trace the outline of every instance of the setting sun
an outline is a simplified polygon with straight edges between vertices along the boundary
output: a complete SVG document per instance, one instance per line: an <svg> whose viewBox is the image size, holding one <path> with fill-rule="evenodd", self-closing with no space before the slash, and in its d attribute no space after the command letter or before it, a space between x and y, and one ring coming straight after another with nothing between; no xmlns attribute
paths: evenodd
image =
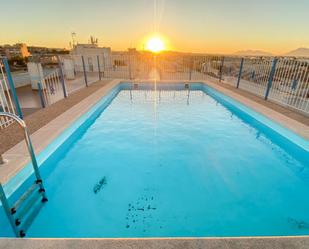
<svg viewBox="0 0 309 249"><path fill-rule="evenodd" d="M146 45L146 49L152 52L157 53L165 49L164 43L162 39L158 37L152 37L147 41Z"/></svg>

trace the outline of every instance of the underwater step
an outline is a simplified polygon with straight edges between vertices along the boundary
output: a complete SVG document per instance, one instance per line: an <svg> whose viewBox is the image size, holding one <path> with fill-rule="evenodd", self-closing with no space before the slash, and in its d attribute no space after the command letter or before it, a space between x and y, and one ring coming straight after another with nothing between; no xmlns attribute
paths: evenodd
<svg viewBox="0 0 309 249"><path fill-rule="evenodd" d="M37 192L35 192L21 208L17 210L17 211L14 215L15 218L16 216L16 220L22 220L27 214L36 203L39 200L37 199L41 199L41 195Z"/></svg>
<svg viewBox="0 0 309 249"><path fill-rule="evenodd" d="M45 189L42 188L42 181L35 181L23 195L16 201L14 205L11 209L11 214L14 219L15 226L18 228L20 237L24 237L27 229L31 224L33 220L44 203L47 202L47 198L45 196Z"/></svg>
<svg viewBox="0 0 309 249"><path fill-rule="evenodd" d="M21 222L20 227L20 237L24 237L26 234L26 232L32 223L35 218L38 214L40 210L43 206L46 201L47 203L47 199L37 199L37 200L34 204L31 209L24 218Z"/></svg>
<svg viewBox="0 0 309 249"><path fill-rule="evenodd" d="M44 187L43 186L42 180L36 180L20 197L14 204L11 208L2 186L0 183L0 193L1 201L5 210L7 216L17 237L23 237L26 235L26 231L32 223L33 219L34 219L45 202L49 201L46 196Z"/></svg>
<svg viewBox="0 0 309 249"><path fill-rule="evenodd" d="M37 187L37 184L35 183L33 183L29 189L17 200L11 209L11 213L14 214L15 214L17 209L19 209L20 206L24 204L24 203L32 194Z"/></svg>

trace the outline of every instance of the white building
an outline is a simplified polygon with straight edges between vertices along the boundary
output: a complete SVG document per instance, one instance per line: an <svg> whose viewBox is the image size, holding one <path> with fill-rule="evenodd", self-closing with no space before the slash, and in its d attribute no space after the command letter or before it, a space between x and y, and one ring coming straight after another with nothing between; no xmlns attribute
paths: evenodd
<svg viewBox="0 0 309 249"><path fill-rule="evenodd" d="M109 47L100 47L99 48L97 44L76 44L70 53L73 57L75 66L78 71L82 71L83 67L82 63L81 56L83 56L85 65L85 68L87 72L98 72L98 61L97 57L99 56L99 60L100 66L101 71L109 69L112 67L111 54L111 48Z"/></svg>

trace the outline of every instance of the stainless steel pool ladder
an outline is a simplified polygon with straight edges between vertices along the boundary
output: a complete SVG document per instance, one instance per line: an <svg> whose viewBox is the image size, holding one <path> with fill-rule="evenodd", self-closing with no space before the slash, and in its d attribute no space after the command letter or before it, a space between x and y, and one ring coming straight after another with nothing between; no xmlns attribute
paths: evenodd
<svg viewBox="0 0 309 249"><path fill-rule="evenodd" d="M28 133L27 127L24 121L17 116L13 114L4 112L0 112L0 117L10 118L16 121L23 130L24 132L24 137L31 159L34 172L36 179L29 189L24 192L15 203L11 206L7 197L4 191L2 184L0 182L0 198L5 212L8 218L13 230L17 237L24 237L26 234L26 230L28 229L36 215L37 215L43 204L48 201L42 179L39 170L36 158L30 137Z"/></svg>

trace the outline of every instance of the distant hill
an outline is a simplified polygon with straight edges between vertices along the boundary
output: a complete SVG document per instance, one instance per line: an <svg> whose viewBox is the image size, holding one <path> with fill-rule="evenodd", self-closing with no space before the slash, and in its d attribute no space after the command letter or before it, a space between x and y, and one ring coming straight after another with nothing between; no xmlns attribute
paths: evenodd
<svg viewBox="0 0 309 249"><path fill-rule="evenodd" d="M284 54L284 56L288 56L301 57L309 57L309 48L298 48L296 49Z"/></svg>
<svg viewBox="0 0 309 249"><path fill-rule="evenodd" d="M234 54L234 55L245 56L270 56L274 55L270 53L265 51L259 50L241 50L243 51L239 51L235 53Z"/></svg>

